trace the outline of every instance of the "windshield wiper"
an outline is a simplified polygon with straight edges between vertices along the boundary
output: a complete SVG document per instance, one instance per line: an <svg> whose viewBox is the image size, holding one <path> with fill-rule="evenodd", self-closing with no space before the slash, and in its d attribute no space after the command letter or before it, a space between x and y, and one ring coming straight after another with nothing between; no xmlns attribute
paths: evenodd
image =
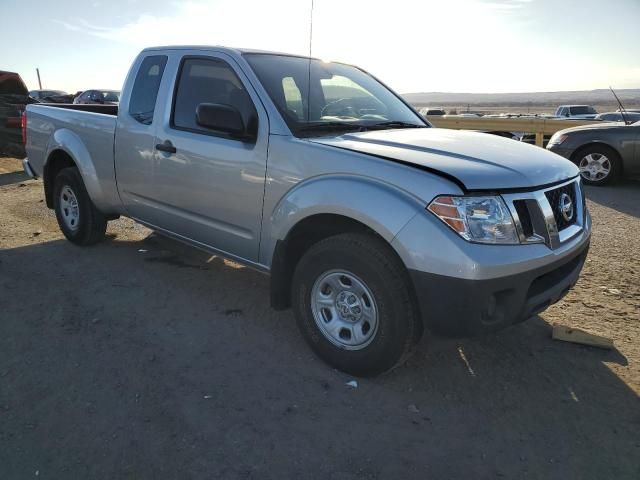
<svg viewBox="0 0 640 480"><path fill-rule="evenodd" d="M301 126L297 129L299 133L320 132L327 132L340 131L353 132L351 131L363 132L369 130L377 130L399 128L427 128L427 125L420 125L408 122L398 121L388 121L370 124L365 124L334 121L322 122L312 123Z"/></svg>
<svg viewBox="0 0 640 480"><path fill-rule="evenodd" d="M301 126L296 129L300 132L332 131L363 131L368 128L366 125L346 122L330 121L332 122L324 122L312 123Z"/></svg>
<svg viewBox="0 0 640 480"><path fill-rule="evenodd" d="M386 121L382 122L371 124L373 125L368 125L368 128L426 128L426 125L421 125L408 122L398 121Z"/></svg>

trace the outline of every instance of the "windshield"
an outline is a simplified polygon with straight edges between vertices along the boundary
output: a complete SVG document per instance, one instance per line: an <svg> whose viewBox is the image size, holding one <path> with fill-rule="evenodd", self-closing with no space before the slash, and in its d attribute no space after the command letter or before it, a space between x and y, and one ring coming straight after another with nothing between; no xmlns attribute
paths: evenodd
<svg viewBox="0 0 640 480"><path fill-rule="evenodd" d="M103 98L105 102L119 102L119 98L120 92L118 91L103 91L102 94Z"/></svg>
<svg viewBox="0 0 640 480"><path fill-rule="evenodd" d="M390 128L415 128L428 126L420 116L413 111L391 91L371 76L356 67L335 63L326 63L319 60L291 56L268 54L246 54L244 55L295 136L325 135L329 132L335 132Z"/></svg>
<svg viewBox="0 0 640 480"><path fill-rule="evenodd" d="M587 106L577 106L575 107L570 107L571 114L574 115L595 114L597 113L595 109L593 107Z"/></svg>

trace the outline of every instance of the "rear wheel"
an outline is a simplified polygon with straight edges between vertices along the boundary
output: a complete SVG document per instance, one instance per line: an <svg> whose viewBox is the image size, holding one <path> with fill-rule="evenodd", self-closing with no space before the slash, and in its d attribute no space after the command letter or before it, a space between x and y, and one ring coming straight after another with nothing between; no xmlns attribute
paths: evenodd
<svg viewBox="0 0 640 480"><path fill-rule="evenodd" d="M408 274L389 246L382 240L367 234L341 234L324 240L311 247L304 255L296 267L293 282L293 306L298 325L305 339L316 353L329 364L348 373L361 376L373 376L391 369L403 361L422 335L422 325L419 318L417 306L412 294Z"/></svg>
<svg viewBox="0 0 640 480"><path fill-rule="evenodd" d="M619 174L620 166L620 159L617 153L612 149L603 145L593 145L585 148L579 151L574 157L574 161L580 170L580 174L585 184L598 186L608 184L615 180Z"/></svg>
<svg viewBox="0 0 640 480"><path fill-rule="evenodd" d="M93 245L103 239L106 231L107 221L104 215L95 207L88 194L78 170L72 166L61 170L55 178L53 195L54 209L60 229L68 240L78 245Z"/></svg>

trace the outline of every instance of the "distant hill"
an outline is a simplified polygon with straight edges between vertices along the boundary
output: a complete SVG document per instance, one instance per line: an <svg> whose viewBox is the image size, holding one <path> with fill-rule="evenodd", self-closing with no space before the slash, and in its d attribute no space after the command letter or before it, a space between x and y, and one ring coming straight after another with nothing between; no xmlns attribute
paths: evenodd
<svg viewBox="0 0 640 480"><path fill-rule="evenodd" d="M513 93L455 93L439 92L407 93L402 95L410 104L418 106L455 105L461 105L470 104L478 106L523 105L548 105L571 104L610 104L616 102L610 90L606 89L584 91L533 92ZM640 88L636 89L627 89L615 90L620 99L624 103L636 104L640 103Z"/></svg>

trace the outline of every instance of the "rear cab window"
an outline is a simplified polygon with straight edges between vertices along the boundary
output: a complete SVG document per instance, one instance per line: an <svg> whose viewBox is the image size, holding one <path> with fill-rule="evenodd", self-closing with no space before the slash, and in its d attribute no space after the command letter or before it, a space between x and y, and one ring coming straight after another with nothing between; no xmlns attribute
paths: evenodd
<svg viewBox="0 0 640 480"><path fill-rule="evenodd" d="M156 102L161 80L167 61L167 56L161 55L155 55L144 58L136 75L129 103L129 115L137 121L145 125L152 125Z"/></svg>

